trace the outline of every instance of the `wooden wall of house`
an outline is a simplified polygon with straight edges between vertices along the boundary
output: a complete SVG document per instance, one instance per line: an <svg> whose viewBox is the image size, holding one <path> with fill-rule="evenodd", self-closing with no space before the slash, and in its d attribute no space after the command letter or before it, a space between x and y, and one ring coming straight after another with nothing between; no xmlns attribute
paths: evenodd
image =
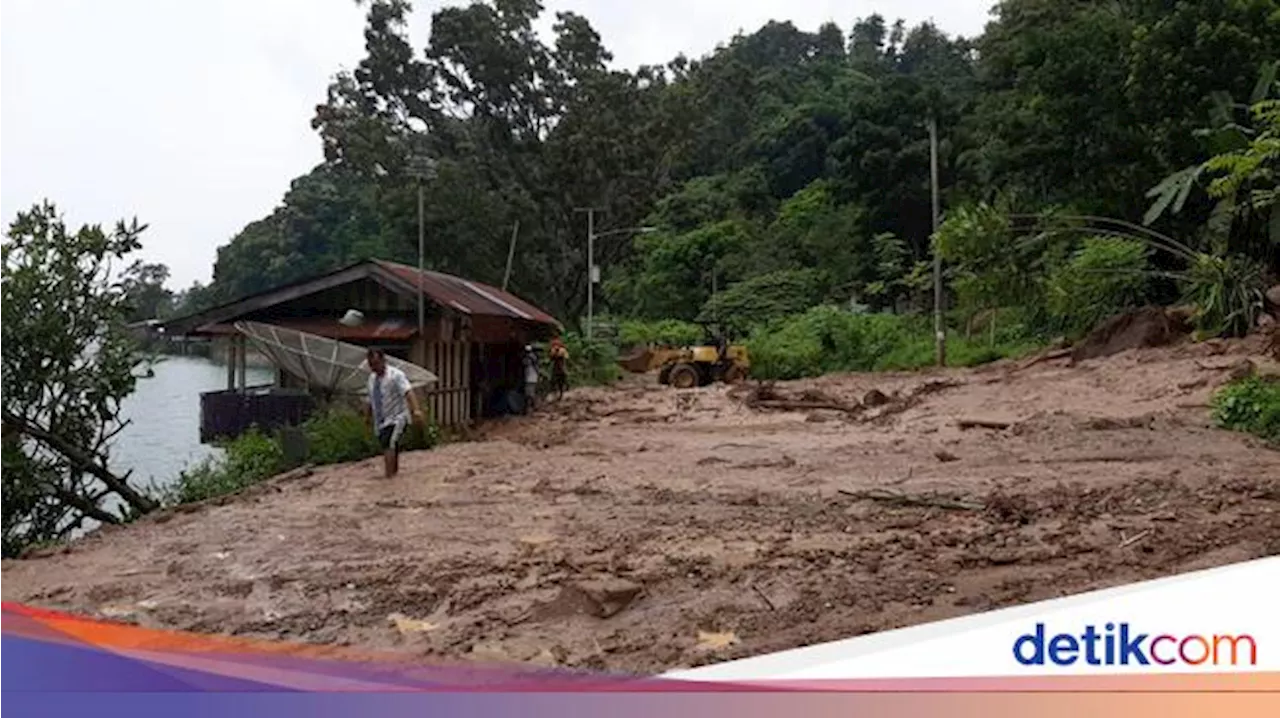
<svg viewBox="0 0 1280 718"><path fill-rule="evenodd" d="M447 341L436 339L419 342L415 345L411 361L434 373L439 378L435 384L421 392L423 407L431 420L442 426L453 427L470 424L473 418L475 397L473 393L471 365L472 344L468 341Z"/></svg>

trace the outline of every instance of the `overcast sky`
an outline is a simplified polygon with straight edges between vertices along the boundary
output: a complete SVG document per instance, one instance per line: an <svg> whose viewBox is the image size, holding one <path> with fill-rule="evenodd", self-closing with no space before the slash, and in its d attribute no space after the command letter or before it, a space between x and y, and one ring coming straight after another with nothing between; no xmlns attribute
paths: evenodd
<svg viewBox="0 0 1280 718"><path fill-rule="evenodd" d="M290 181L322 160L319 140L308 124L333 74L358 62L363 53L363 10L349 0L6 0L0 8L0 211L5 229L16 213L45 197L58 203L70 224L98 222L111 226L117 219L136 216L148 225L142 257L169 265L174 289L209 280L217 247L276 206ZM621 67L667 62L680 52L697 58L741 30L752 32L770 19L789 20L806 31L834 19L847 33L854 19L876 13L912 24L932 19L946 33L974 36L983 30L992 0L547 0L547 11L571 10L588 17ZM416 47L426 45L431 11L447 3L418 1L409 31Z"/></svg>

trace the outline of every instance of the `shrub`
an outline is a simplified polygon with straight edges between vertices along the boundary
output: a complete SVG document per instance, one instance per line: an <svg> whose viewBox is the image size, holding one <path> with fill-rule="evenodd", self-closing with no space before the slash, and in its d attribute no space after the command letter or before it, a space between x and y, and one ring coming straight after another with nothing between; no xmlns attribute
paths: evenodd
<svg viewBox="0 0 1280 718"><path fill-rule="evenodd" d="M822 306L758 328L748 342L753 376L766 379L792 379L838 371L870 370L876 366L881 357L894 351L913 336L927 330L923 319L919 317L882 314L856 314L834 307Z"/></svg>
<svg viewBox="0 0 1280 718"><path fill-rule="evenodd" d="M618 356L617 347L610 343L598 340L588 340L579 335L571 333L563 337L569 354L568 372L571 385L595 385L612 383L621 377L621 369L617 363Z"/></svg>
<svg viewBox="0 0 1280 718"><path fill-rule="evenodd" d="M379 453L379 446L369 421L357 411L343 407L335 407L315 413L303 426L307 439L309 461L318 464L329 464L361 460Z"/></svg>
<svg viewBox="0 0 1280 718"><path fill-rule="evenodd" d="M302 426L307 436L308 451L307 462L320 465L357 461L381 454L381 450L370 422L363 414L345 406L334 406L317 413ZM425 450L433 448L440 443L441 435L439 426L427 415L425 425L412 423L406 428L400 442L401 451ZM425 404L422 411L429 412Z"/></svg>
<svg viewBox="0 0 1280 718"><path fill-rule="evenodd" d="M1280 382L1251 377L1227 385L1216 393L1212 401L1214 421L1221 427L1253 434L1271 442L1280 442Z"/></svg>
<svg viewBox="0 0 1280 718"><path fill-rule="evenodd" d="M276 440L253 428L232 441L221 444L225 454L219 459L207 459L180 474L177 481L164 491L163 502L170 504L189 503L235 492L257 483L277 473L284 465L284 452Z"/></svg>
<svg viewBox="0 0 1280 718"><path fill-rule="evenodd" d="M935 359L935 341L930 319L923 316L883 314L855 314L832 307L820 307L758 329L748 342L752 365L752 376L761 379L793 379L843 371L879 371L910 370L934 365ZM1043 343L1026 331L1026 324L1011 321L992 341L988 339L970 340L950 336L947 346L949 366L971 366L1031 352Z"/></svg>
<svg viewBox="0 0 1280 718"><path fill-rule="evenodd" d="M625 320L619 324L618 344L622 347L646 346L652 344L665 344L677 346L691 345L700 342L703 337L703 329L698 324L672 319L655 321Z"/></svg>
<svg viewBox="0 0 1280 718"><path fill-rule="evenodd" d="M284 448L279 438L266 435L254 427L236 439L221 444L223 457L205 460L182 472L175 483L161 490L162 501L169 505L188 503L234 493L269 478L287 468ZM379 455L381 451L371 426L364 416L348 407L333 406L316 414L301 426L307 438L307 463L322 465L357 461ZM441 442L439 426L429 422L425 427L415 424L407 428L401 443L402 451L432 449Z"/></svg>
<svg viewBox="0 0 1280 718"><path fill-rule="evenodd" d="M1071 336L1079 336L1106 318L1142 304L1149 285L1148 260L1148 245L1141 241L1106 237L1092 237L1084 240L1081 248L1074 253L1068 262L1054 270L1049 276L1047 303L1049 313L1061 330Z"/></svg>
<svg viewBox="0 0 1280 718"><path fill-rule="evenodd" d="M1196 309L1194 321L1201 335L1218 336L1242 336L1254 327L1263 308L1264 274L1262 264L1242 255L1201 253L1196 255L1184 277L1184 296Z"/></svg>

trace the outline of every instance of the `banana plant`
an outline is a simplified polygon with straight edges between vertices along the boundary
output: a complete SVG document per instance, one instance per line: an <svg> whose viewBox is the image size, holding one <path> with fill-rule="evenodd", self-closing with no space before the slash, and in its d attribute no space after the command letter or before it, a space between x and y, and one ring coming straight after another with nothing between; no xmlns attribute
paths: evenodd
<svg viewBox="0 0 1280 718"><path fill-rule="evenodd" d="M1244 164L1224 158L1257 158L1257 163L1248 166L1255 169L1269 158L1273 163L1276 157L1265 154L1276 140L1275 127L1267 128L1269 114L1264 110L1274 102L1268 99L1280 89L1277 78L1280 73L1280 60L1263 65L1248 104L1237 103L1225 91L1211 94L1210 126L1194 132L1204 143L1212 158L1172 173L1145 194L1154 201L1143 218L1143 225L1150 225L1167 212L1179 214L1193 190L1206 175L1227 171L1235 174ZM1209 194L1219 200L1213 212L1215 217L1234 216L1238 208L1234 191L1224 191L1228 186L1219 178L1209 185ZM1272 242L1280 242L1280 217L1273 209L1270 231ZM1242 111L1254 118L1254 126L1243 125L1236 122ZM1275 193L1273 189L1269 194L1273 208ZM1257 209L1256 199L1249 206ZM1264 140L1262 147L1255 147Z"/></svg>

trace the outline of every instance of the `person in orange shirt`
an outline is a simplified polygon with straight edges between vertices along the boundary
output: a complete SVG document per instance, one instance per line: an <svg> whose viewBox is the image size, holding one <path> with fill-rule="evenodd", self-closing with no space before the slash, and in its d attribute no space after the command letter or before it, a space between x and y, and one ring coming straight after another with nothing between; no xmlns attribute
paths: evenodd
<svg viewBox="0 0 1280 718"><path fill-rule="evenodd" d="M559 337L555 337L552 341L550 346L551 374L551 391L555 393L558 400L568 388L567 365L569 354L567 348Z"/></svg>

